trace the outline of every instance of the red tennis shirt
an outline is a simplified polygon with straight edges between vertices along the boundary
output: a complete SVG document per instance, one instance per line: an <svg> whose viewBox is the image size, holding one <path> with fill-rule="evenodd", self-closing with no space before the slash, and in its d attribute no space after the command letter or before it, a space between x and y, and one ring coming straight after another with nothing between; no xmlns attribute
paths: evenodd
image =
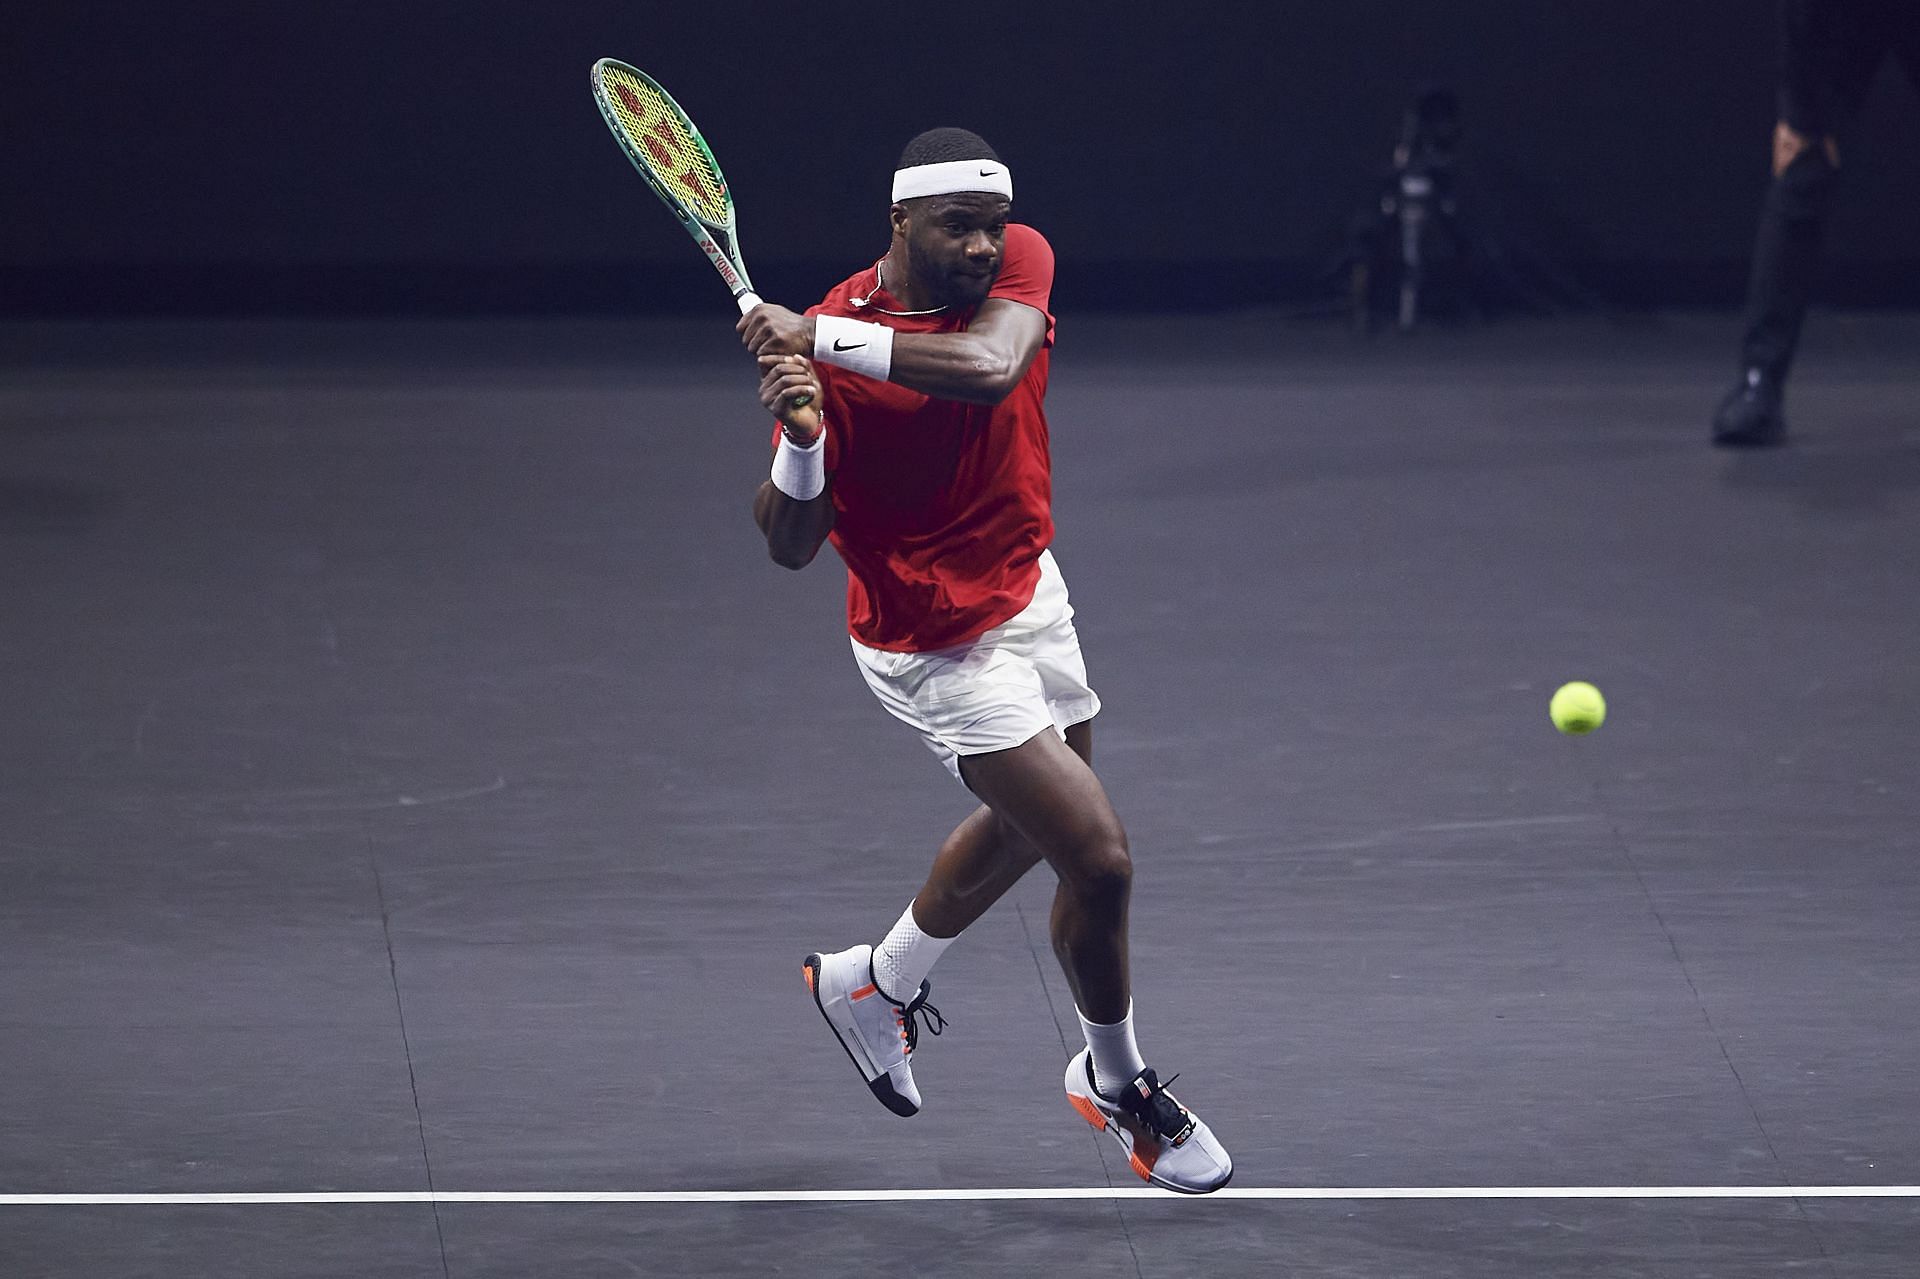
<svg viewBox="0 0 1920 1279"><path fill-rule="evenodd" d="M1048 317L1045 343L1018 386L1000 404L991 406L939 399L830 365L816 363L826 424L825 467L830 475L836 522L829 538L848 568L847 612L850 635L870 648L906 652L930 651L968 642L1020 612L1031 602L1039 577L1038 559L1053 538L1048 427L1043 408L1055 324L1049 306L1055 259L1047 241L1030 226L1007 225L1001 271L989 294L1033 307ZM918 316L887 315L877 308L906 309L887 292L876 292L876 269L871 267L841 283L806 314L843 316L886 325L899 333L944 333L966 330L977 309ZM856 308L850 299L872 296L870 305Z"/></svg>

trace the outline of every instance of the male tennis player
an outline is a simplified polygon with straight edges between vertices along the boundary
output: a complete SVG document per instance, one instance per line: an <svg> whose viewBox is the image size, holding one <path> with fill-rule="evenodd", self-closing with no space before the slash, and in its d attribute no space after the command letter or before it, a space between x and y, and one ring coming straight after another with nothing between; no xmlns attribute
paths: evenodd
<svg viewBox="0 0 1920 1279"><path fill-rule="evenodd" d="M1712 425L1712 441L1723 446L1763 446L1779 443L1785 437L1784 389L1809 303L1842 163L1836 133L1856 117L1880 65L1895 56L1913 87L1920 91L1920 5L1913 0L1776 0L1779 59L1778 116L1773 135L1773 179L1764 202L1750 269L1747 310L1741 346L1741 378L1717 406Z"/></svg>
<svg viewBox="0 0 1920 1279"><path fill-rule="evenodd" d="M890 247L878 262L843 282L803 316L766 304L743 316L738 331L761 366L760 400L779 420L771 478L758 489L753 510L776 563L798 570L830 539L848 568L848 613L853 653L870 688L983 803L943 842L924 885L880 943L807 956L804 972L822 1013L875 1096L896 1115L914 1115L922 1103L909 1066L921 1019L935 1035L946 1023L928 1002L927 972L949 944L1042 859L1059 879L1051 919L1052 944L1073 992L1087 1047L1067 1064L1067 1098L1086 1121L1117 1138L1139 1176L1169 1189L1202 1194L1227 1184L1232 1161L1208 1128L1172 1096L1136 1048L1126 946L1131 863L1125 834L1091 765L1091 722L1101 703L1088 685L1065 584L1051 554L1049 433L1043 407L1052 341L1052 249L1036 230L1008 222L1013 187L1008 168L977 134L945 127L912 139L893 178Z"/></svg>

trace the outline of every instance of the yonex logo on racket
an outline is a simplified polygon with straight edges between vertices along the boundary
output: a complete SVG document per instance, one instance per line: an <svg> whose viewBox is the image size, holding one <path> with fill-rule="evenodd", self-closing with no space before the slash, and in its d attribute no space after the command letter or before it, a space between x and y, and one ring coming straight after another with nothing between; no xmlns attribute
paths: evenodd
<svg viewBox="0 0 1920 1279"><path fill-rule="evenodd" d="M710 237L702 237L698 242L729 287L737 291L745 286L736 273L730 261Z"/></svg>

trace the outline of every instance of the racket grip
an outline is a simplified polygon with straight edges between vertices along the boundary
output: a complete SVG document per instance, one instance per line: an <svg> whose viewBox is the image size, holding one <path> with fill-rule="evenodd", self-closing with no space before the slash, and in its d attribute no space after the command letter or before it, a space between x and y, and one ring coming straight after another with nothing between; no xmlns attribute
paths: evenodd
<svg viewBox="0 0 1920 1279"><path fill-rule="evenodd" d="M746 289L736 296L735 301L743 315L762 303L763 299L750 289ZM794 398L793 407L798 408L805 407L813 401L810 394Z"/></svg>

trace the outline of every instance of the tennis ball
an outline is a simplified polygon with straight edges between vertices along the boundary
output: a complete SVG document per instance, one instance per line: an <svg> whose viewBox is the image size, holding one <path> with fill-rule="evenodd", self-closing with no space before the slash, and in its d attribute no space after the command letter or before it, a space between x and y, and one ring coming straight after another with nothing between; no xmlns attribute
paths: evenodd
<svg viewBox="0 0 1920 1279"><path fill-rule="evenodd" d="M1563 684L1552 696L1549 708L1550 717L1556 728L1563 733L1571 735L1583 735L1601 727L1607 710L1602 693L1592 684L1581 680Z"/></svg>

